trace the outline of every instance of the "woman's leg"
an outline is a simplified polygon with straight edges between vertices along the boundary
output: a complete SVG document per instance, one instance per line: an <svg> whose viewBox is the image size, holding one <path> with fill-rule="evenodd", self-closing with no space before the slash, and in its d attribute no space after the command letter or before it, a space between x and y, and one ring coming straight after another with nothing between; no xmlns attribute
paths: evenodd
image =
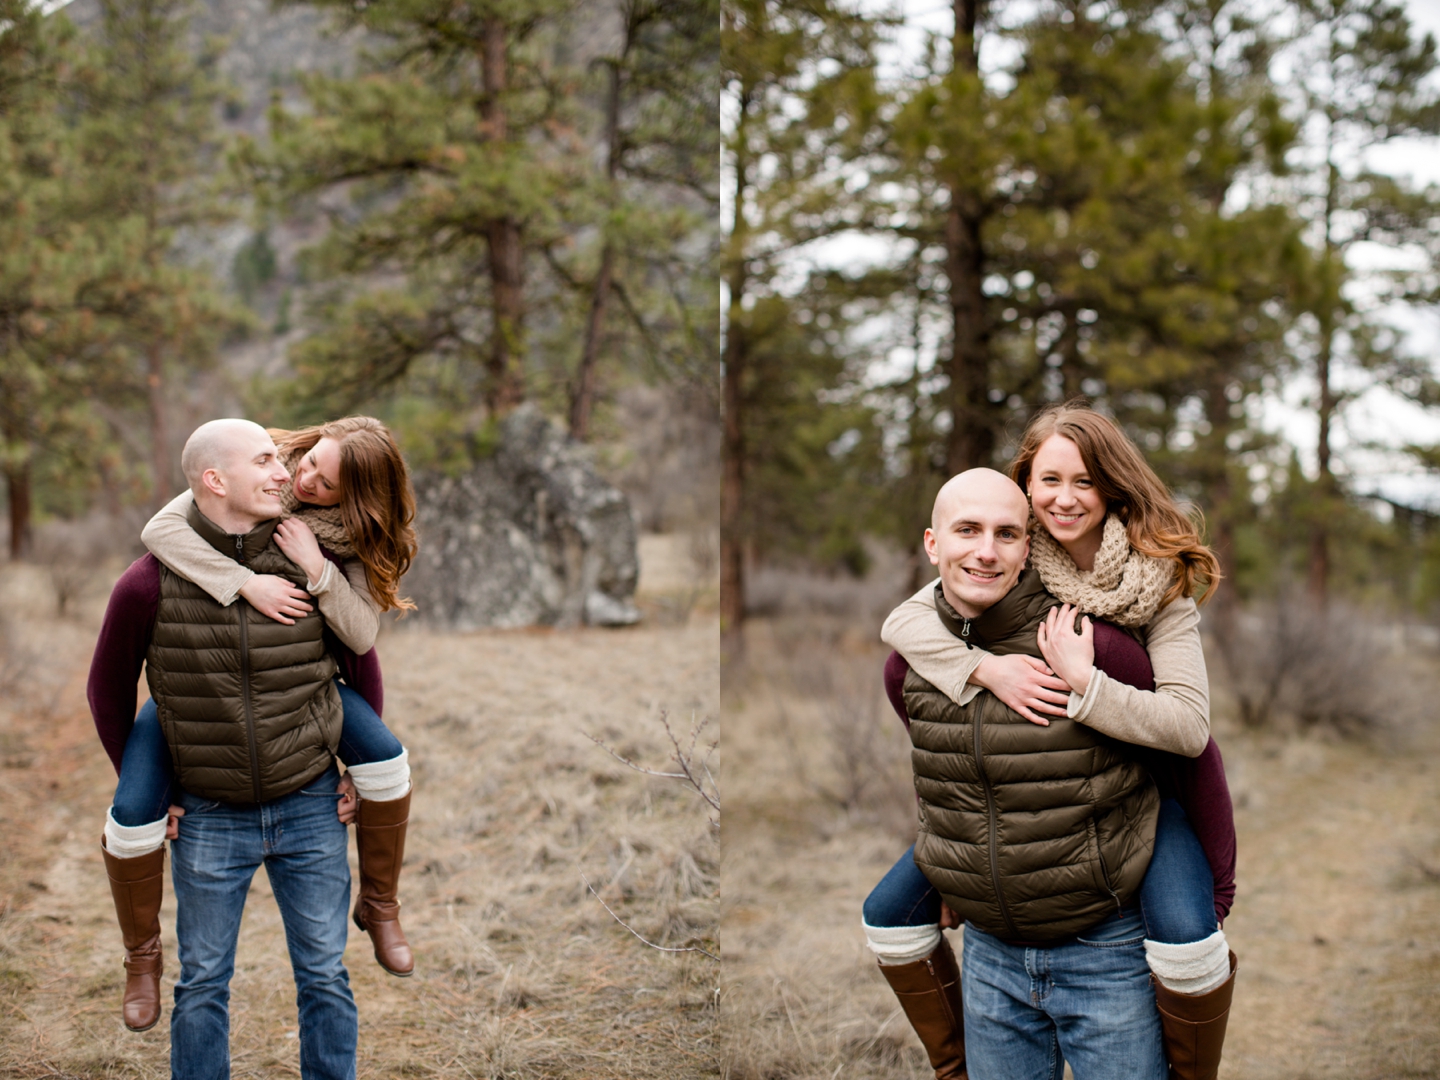
<svg viewBox="0 0 1440 1080"><path fill-rule="evenodd" d="M965 1076L964 1034L959 972L953 952L940 931L941 897L915 864L913 844L874 888L861 909L868 946L878 957L880 968L926 1050L938 1080Z"/></svg>
<svg viewBox="0 0 1440 1080"><path fill-rule="evenodd" d="M1233 986L1234 956L1216 920L1213 903L1213 877L1203 850L1177 801L1162 799L1152 860L1141 888L1140 901L1146 928L1145 952L1154 980L1171 1071L1176 1080L1213 1080L1218 1071Z"/></svg>
<svg viewBox="0 0 1440 1080"><path fill-rule="evenodd" d="M122 1007L123 1022L132 1030L143 1031L155 1025L160 1015L160 977L163 969L159 917L163 894L164 838L173 777L170 759L153 701L147 701L140 711L126 743L114 801L103 830L102 851L126 953L125 964L127 974Z"/></svg>
<svg viewBox="0 0 1440 1080"><path fill-rule="evenodd" d="M337 683L344 709L339 755L355 785L359 801L355 818L360 885L354 916L355 924L371 936L376 960L389 974L409 976L414 968L413 955L399 922L398 884L403 858L411 788L407 753L362 695L348 687Z"/></svg>

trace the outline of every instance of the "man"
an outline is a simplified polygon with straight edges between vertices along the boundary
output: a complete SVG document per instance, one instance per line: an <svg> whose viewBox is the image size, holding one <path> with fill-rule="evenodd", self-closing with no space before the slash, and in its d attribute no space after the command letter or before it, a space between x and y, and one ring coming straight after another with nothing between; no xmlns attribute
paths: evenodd
<svg viewBox="0 0 1440 1080"><path fill-rule="evenodd" d="M264 863L283 919L297 987L301 1072L305 1080L354 1080L358 1016L342 959L350 890L346 828L337 811L338 773L333 760L343 717L321 616L311 610L282 625L242 603L227 608L147 555L125 571L112 593L90 672L89 697L98 732L116 764L135 715L135 688L143 662L179 788L171 848L181 966L171 1024L171 1074L184 1080L224 1080L229 1076L228 999L241 914L255 869ZM302 589L307 576L281 553L272 536L281 510L280 489L290 479L267 432L249 421L231 419L208 422L191 434L181 464L195 497L190 523L209 543L260 573L278 575ZM147 859L115 859L107 849L106 860L127 945L126 1020L153 995L158 1019L160 851Z"/></svg>
<svg viewBox="0 0 1440 1080"><path fill-rule="evenodd" d="M931 1053L938 1077L1028 1078L1051 1075L1068 1059L1080 1078L1164 1080L1166 1065L1135 898L1149 860L1158 804L1155 787L1135 754L1080 724L1061 719L1039 727L984 692L962 707L912 672L904 676L904 710L909 716L921 824L911 867L897 865L866 902L866 933L886 975ZM1018 486L998 472L977 468L951 479L938 495L925 549L940 573L936 607L956 639L998 653L1031 651L1055 604L1034 573L1022 574L1029 551L1027 501ZM952 925L932 893L929 913L921 918L916 901L929 883L967 926L963 981L936 924ZM958 1006L958 980L963 985L964 1023L946 1023Z"/></svg>

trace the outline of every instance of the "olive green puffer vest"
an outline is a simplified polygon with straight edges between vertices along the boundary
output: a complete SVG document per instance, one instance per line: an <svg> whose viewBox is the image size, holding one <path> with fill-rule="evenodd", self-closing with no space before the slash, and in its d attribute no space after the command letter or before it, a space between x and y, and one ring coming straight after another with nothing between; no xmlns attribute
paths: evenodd
<svg viewBox="0 0 1440 1080"><path fill-rule="evenodd" d="M343 709L332 679L338 668L324 641L324 622L317 610L287 626L262 615L241 598L224 608L193 583L162 567L159 605L145 669L180 787L199 797L244 804L266 802L297 790L329 767L338 744ZM189 523L214 547L259 573L281 575L304 589L306 575L280 552L271 537L277 522L267 522L241 537L227 534L192 506Z"/></svg>
<svg viewBox="0 0 1440 1080"><path fill-rule="evenodd" d="M914 861L954 911L980 929L1006 941L1041 944L1056 942L1092 927L1134 899L1149 863L1159 805L1155 786L1127 746L1067 718L1051 717L1048 728L1033 724L985 691L961 707L911 670L904 683L904 700L909 717L915 785L922 805ZM1057 604L1032 569L1007 596L977 619L963 619L936 589L942 620L959 638L996 654L1039 655L1036 632L1046 612Z"/></svg>

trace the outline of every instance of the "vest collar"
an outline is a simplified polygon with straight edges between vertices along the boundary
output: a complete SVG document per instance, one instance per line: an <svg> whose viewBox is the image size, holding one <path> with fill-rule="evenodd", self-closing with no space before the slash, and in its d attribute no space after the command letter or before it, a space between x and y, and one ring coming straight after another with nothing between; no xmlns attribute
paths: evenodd
<svg viewBox="0 0 1440 1080"><path fill-rule="evenodd" d="M935 587L936 610L941 621L952 634L963 640L971 647L985 648L991 642L1003 641L1023 629L1030 617L1028 609L1030 599L1035 593L1044 591L1044 586L1036 570L1026 568L1011 591L977 617L968 619L957 611L945 598L941 582L937 581Z"/></svg>
<svg viewBox="0 0 1440 1080"><path fill-rule="evenodd" d="M242 564L246 564L269 545L278 522L278 518L263 522L246 534L240 535L227 533L202 513L192 500L186 520L198 534L220 552Z"/></svg>

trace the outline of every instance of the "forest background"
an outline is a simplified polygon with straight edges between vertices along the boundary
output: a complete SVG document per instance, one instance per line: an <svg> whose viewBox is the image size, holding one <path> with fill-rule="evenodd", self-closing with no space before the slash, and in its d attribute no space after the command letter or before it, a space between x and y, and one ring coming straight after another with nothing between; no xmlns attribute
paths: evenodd
<svg viewBox="0 0 1440 1080"><path fill-rule="evenodd" d="M714 1075L719 834L702 762L718 770L718 636L714 583L719 463L717 257L718 6L702 0L518 0L272 3L267 0L0 0L0 455L6 539L0 559L0 1076L168 1077L168 1013L144 1035L122 1027L120 940L96 842L116 776L95 738L85 679L111 585L136 554L142 522L183 486L178 452L195 424L225 414L286 427L363 411L388 422L414 470L457 474L495 453L507 413L530 406L557 424L629 499L638 535L640 625L615 630L581 626L459 632L385 619L377 646L385 668L386 722L408 748L414 785L402 894L417 972L400 981L379 970L357 931L346 958L361 1015L360 1076L660 1078ZM283 926L260 873L242 921L230 1013L235 1076L298 1075L298 1029ZM162 904L166 1004L177 972L173 903ZM667 777L681 748L706 787L698 793Z"/></svg>
<svg viewBox="0 0 1440 1080"><path fill-rule="evenodd" d="M722 334L724 445L721 576L728 796L722 877L726 1077L926 1077L928 1064L863 943L862 900L916 836L909 742L881 690L880 622L895 604L934 575L919 546L938 485L962 468L1007 465L1025 424L1043 404L1082 396L1117 419L1179 499L1201 515L1226 577L1202 610L1214 735L1224 755L1238 834L1237 900L1224 929L1240 961L1221 1076L1254 1079L1439 1077L1440 831L1434 820L1440 679L1440 388L1436 364L1440 190L1432 186L1440 113L1436 44L1395 0L944 0L891 5L830 0L728 0L722 7Z"/></svg>

